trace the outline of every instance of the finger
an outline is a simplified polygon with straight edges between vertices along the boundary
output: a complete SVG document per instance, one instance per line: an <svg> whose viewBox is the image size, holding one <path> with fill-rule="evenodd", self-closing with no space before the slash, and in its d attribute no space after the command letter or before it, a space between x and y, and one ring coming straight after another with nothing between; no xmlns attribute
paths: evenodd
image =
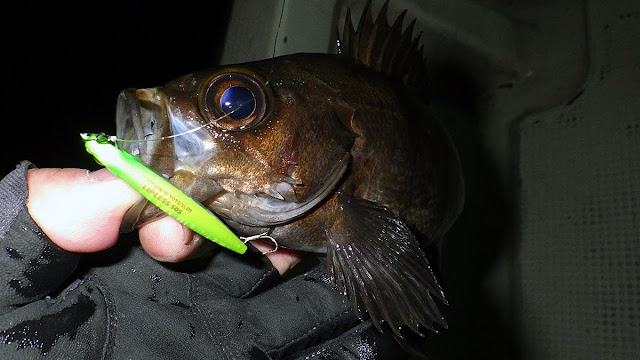
<svg viewBox="0 0 640 360"><path fill-rule="evenodd" d="M164 262L177 262L185 260L191 256L197 249L200 245L202 241L209 241L199 236L194 236L194 232L170 216L165 216L157 220L142 226L139 230L139 237L142 245L146 252L156 260Z"/></svg>
<svg viewBox="0 0 640 360"><path fill-rule="evenodd" d="M270 252L274 249L274 245L259 240L255 240L250 243L266 256L281 275L295 266L301 259L303 255L299 252L294 250L283 248L279 248L274 252Z"/></svg>
<svg viewBox="0 0 640 360"><path fill-rule="evenodd" d="M29 193L27 207L31 216L52 241L65 250L73 252L96 252L110 247L117 241L121 221L126 210L141 197L137 192L106 169L90 172L84 169L30 169L27 174Z"/></svg>

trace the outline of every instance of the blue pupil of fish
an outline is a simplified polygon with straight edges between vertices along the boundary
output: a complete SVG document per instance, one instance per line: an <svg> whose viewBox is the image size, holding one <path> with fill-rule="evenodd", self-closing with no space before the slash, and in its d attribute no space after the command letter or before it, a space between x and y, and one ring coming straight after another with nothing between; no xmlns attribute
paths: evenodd
<svg viewBox="0 0 640 360"><path fill-rule="evenodd" d="M220 106L223 112L229 117L235 120L243 120L251 116L255 110L256 102L255 96L248 88L241 86L233 86L225 90L220 99Z"/></svg>

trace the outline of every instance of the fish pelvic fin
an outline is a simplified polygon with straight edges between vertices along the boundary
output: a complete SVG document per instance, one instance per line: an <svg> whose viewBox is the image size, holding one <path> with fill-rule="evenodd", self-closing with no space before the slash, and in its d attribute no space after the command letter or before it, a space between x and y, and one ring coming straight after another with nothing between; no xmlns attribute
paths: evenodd
<svg viewBox="0 0 640 360"><path fill-rule="evenodd" d="M340 291L351 299L357 316L362 319L366 311L376 327L382 332L384 321L388 324L396 338L402 344L403 334L401 330L406 327L422 337L421 327L436 332L435 324L448 327L434 300L434 296L447 303L442 290L438 283L418 242L403 222L384 206L339 192L338 197L340 213L336 220L328 229L327 269Z"/></svg>
<svg viewBox="0 0 640 360"><path fill-rule="evenodd" d="M413 31L415 24L415 19L403 30L403 23L407 10L401 13L391 26L387 21L387 12L389 0L385 2L374 21L371 9L371 0L368 0L366 4L356 30L353 26L350 9L347 10L342 36L338 32L339 44L338 52L364 66L384 74L390 78L397 79L406 85L423 90L427 88L428 78L427 69L423 55L424 46L420 46L420 34L414 38Z"/></svg>

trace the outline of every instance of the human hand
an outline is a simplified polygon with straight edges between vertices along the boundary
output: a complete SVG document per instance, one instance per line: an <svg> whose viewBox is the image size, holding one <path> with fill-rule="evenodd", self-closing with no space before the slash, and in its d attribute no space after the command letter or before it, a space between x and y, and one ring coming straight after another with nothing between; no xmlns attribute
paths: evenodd
<svg viewBox="0 0 640 360"><path fill-rule="evenodd" d="M91 172L83 169L66 169L30 169L27 175L29 194L27 205L30 214L40 227L56 245L67 251L81 253L97 252L113 246L119 237L120 224L125 213L134 203L140 199L141 195L123 181L106 169ZM178 262L188 258L201 246L202 237L194 237L194 232L171 217L167 216L145 225L139 229L140 242L147 253L157 260L167 262ZM297 252L284 249L266 255L281 275L298 262L300 257ZM269 245L258 242L251 243L263 252L269 249Z"/></svg>
<svg viewBox="0 0 640 360"><path fill-rule="evenodd" d="M215 256L204 268L190 276L200 290L211 288L215 291L187 291L192 297L188 303L195 303L207 316L198 316L199 321L210 323L211 336L206 349L215 348L239 358L252 358L259 355L300 359L318 356L329 359L353 357L384 359L393 359L404 353L389 333L379 333L370 321L360 322L353 313L351 303L334 289L321 264L305 273L282 282L278 273L282 274L298 261L298 254L279 251L267 255L276 272L259 252L250 251L242 256L227 250ZM92 172L80 169L30 169L28 173L29 196L27 204L30 215L54 243L67 251L84 253L95 252L109 248L117 241L123 216L131 205L140 199L139 194L105 169ZM146 252L158 260L175 262L188 258L199 246L191 240L194 233L169 216L143 226L140 230L140 240ZM127 277L115 269L102 274L106 282L116 284L123 278L134 276L150 277L141 270L133 273L126 267ZM155 268L150 264L139 269L153 269L154 276L165 279L162 284L177 284L169 280L178 275L169 267L163 266ZM149 301L147 296L135 296L126 301ZM146 341L164 341L168 339L154 336ZM269 245L258 245L261 252ZM110 282L109 274L116 275Z"/></svg>

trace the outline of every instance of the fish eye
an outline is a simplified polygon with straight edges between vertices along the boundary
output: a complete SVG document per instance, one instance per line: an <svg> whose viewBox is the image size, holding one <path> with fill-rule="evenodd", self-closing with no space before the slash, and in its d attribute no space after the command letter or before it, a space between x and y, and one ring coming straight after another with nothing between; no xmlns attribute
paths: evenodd
<svg viewBox="0 0 640 360"><path fill-rule="evenodd" d="M233 119L238 120L242 120L247 118L252 115L255 109L255 97L251 91L247 88L242 86L232 86L225 90L224 91L220 99L220 106L223 112Z"/></svg>
<svg viewBox="0 0 640 360"><path fill-rule="evenodd" d="M238 71L227 71L214 74L204 83L199 94L200 109L204 117L215 126L223 130L235 131L246 130L255 126L263 120L266 114L268 97L264 82L252 75Z"/></svg>

